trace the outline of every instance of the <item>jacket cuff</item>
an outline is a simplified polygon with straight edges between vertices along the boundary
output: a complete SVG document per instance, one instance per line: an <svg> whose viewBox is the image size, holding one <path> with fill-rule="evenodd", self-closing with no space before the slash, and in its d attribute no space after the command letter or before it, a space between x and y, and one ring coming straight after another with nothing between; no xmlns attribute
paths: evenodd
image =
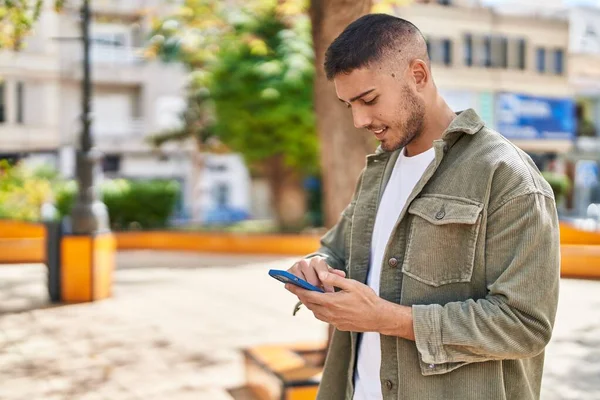
<svg viewBox="0 0 600 400"><path fill-rule="evenodd" d="M442 364L448 362L447 356L444 349L442 341L441 322L441 316L442 306L437 304L429 305L412 305L413 326L416 344L422 362L433 366L432 369L438 364Z"/></svg>

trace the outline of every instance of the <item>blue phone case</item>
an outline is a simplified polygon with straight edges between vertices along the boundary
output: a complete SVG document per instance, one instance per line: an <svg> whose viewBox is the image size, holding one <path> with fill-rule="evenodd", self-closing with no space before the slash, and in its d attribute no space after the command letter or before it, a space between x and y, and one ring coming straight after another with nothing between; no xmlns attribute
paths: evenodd
<svg viewBox="0 0 600 400"><path fill-rule="evenodd" d="M278 280L284 283L290 283L300 287L307 290L316 291L321 293L325 292L321 289L312 285L304 280L288 272L289 271L271 269L269 272L269 275Z"/></svg>

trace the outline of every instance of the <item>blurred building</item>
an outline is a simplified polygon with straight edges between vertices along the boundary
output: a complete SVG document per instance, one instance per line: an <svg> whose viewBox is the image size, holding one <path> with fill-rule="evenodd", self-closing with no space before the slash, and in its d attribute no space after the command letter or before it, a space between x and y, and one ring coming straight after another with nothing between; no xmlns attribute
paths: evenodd
<svg viewBox="0 0 600 400"><path fill-rule="evenodd" d="M600 187L598 183L598 162L600 158L600 143L597 130L600 119L600 10L596 1L574 0L417 0L410 6L397 8L397 14L415 23L423 32L428 42L434 77L442 95L455 110L472 107L477 110L486 122L530 154L540 169L567 174L575 186L573 193L561 208L564 214L583 215L589 204L600 202Z"/></svg>
<svg viewBox="0 0 600 400"><path fill-rule="evenodd" d="M241 155L233 153L226 154L208 154L204 156L204 166L200 180L200 191L201 195L197 204L198 208L197 212L203 222L214 224L232 223L246 219L250 216L251 206L250 192L257 192L251 189L252 184L249 172ZM261 215L256 213L256 209L252 209L252 215L255 219Z"/></svg>
<svg viewBox="0 0 600 400"><path fill-rule="evenodd" d="M454 109L475 108L490 126L496 127L523 149L533 152L568 152L572 146L573 117L571 111L574 92L570 85L566 69L569 34L568 21L552 18L522 15L503 15L479 1L469 0L422 1L398 10L401 16L415 23L423 32L427 40L433 68L434 77L442 95ZM543 138L537 130L529 129L522 120L544 114L548 119Z"/></svg>
<svg viewBox="0 0 600 400"><path fill-rule="evenodd" d="M92 44L91 53L93 88L93 124L92 131L96 146L104 153L103 169L106 177L121 177L133 179L164 178L177 179L182 185L182 200L178 211L190 209L194 196L194 180L197 173L191 157L195 149L193 143L165 144L159 153L147 140L148 136L180 126L179 114L185 106L186 73L183 67L175 64L169 65L144 59L143 52L151 27L151 15L166 15L166 2L158 0L97 0L92 2L93 20L91 27ZM0 51L0 75L3 79L0 85L0 156L14 159L25 158L26 162L51 164L62 171L65 176L73 176L75 165L75 149L81 129L81 109L82 51L79 10L80 1L68 1L66 9L60 15L53 11L53 0L47 0L40 21L36 24L33 35L27 39L25 49L19 53Z"/></svg>

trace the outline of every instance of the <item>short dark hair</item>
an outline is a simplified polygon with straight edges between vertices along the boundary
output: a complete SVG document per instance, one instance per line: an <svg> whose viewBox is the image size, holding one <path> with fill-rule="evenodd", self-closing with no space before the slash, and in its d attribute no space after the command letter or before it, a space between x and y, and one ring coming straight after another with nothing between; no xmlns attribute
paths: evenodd
<svg viewBox="0 0 600 400"><path fill-rule="evenodd" d="M416 26L407 20L386 14L368 14L359 18L346 27L342 33L332 42L326 52L324 65L327 78L331 80L340 73L349 73L356 69L364 67L380 60L385 53L390 50L395 50L407 44L416 37L422 39L422 44L426 43L422 34Z"/></svg>

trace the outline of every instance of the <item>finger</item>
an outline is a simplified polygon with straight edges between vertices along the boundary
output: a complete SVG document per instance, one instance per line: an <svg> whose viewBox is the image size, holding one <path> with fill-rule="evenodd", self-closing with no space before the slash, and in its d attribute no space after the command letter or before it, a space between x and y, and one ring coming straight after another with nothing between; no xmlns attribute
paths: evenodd
<svg viewBox="0 0 600 400"><path fill-rule="evenodd" d="M311 309L317 306L327 307L330 303L330 301L327 294L308 290L298 287L290 287L290 292L294 293L298 298L307 308Z"/></svg>
<svg viewBox="0 0 600 400"><path fill-rule="evenodd" d="M337 275L342 277L343 278L347 277L345 271L337 269L330 267L329 268L329 272L334 273Z"/></svg>
<svg viewBox="0 0 600 400"><path fill-rule="evenodd" d="M311 260L309 265L308 263L303 264L302 271L305 278L304 279L312 285L315 286L320 287L321 283L318 277L317 272L315 269L315 265L317 261L313 260Z"/></svg>
<svg viewBox="0 0 600 400"><path fill-rule="evenodd" d="M319 275L320 280L325 284L332 286L337 287L343 290L350 290L353 286L353 282L352 280L341 277L334 273L330 273L326 272L325 273L321 272Z"/></svg>
<svg viewBox="0 0 600 400"><path fill-rule="evenodd" d="M308 306L308 304L316 304L314 299L310 297L310 294L314 293L318 293L319 292L314 292L300 287L291 283L286 283L285 286L286 289L298 297L301 302Z"/></svg>
<svg viewBox="0 0 600 400"><path fill-rule="evenodd" d="M306 280L302 270L308 266L308 264L307 260L303 259L293 265L288 271L289 272L298 277L302 279Z"/></svg>
<svg viewBox="0 0 600 400"><path fill-rule="evenodd" d="M321 274L322 273L327 273L331 267L329 267L324 258L319 258L319 260L316 260L314 267L317 275ZM322 286L325 292L330 292L328 293L334 292L334 290L333 286L327 284L322 281L318 277L319 281L319 286Z"/></svg>
<svg viewBox="0 0 600 400"><path fill-rule="evenodd" d="M330 312L325 308L321 306L315 305L313 305L311 311L312 311L314 316L319 320L324 322L331 323L332 318Z"/></svg>
<svg viewBox="0 0 600 400"><path fill-rule="evenodd" d="M295 295L299 297L303 294L304 290L305 292L306 290L291 283L286 283L285 286L286 289Z"/></svg>

